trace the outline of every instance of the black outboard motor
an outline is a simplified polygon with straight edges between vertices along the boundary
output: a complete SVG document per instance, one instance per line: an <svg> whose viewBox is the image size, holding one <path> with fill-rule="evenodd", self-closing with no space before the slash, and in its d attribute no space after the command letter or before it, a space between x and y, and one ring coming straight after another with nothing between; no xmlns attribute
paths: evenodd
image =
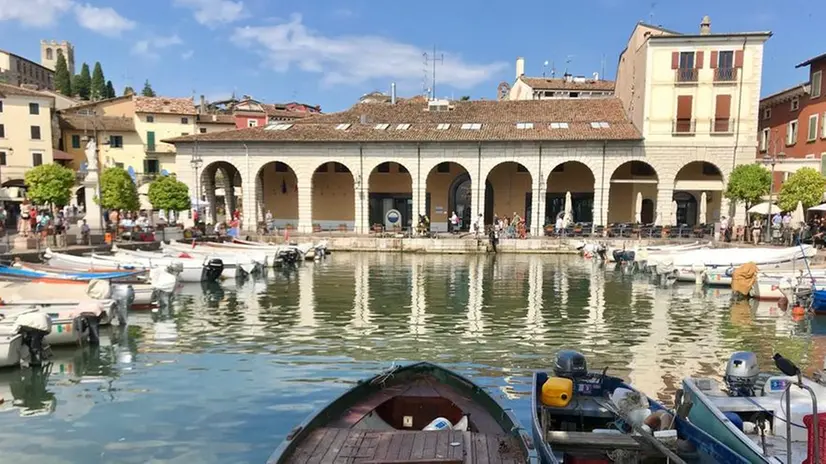
<svg viewBox="0 0 826 464"><path fill-rule="evenodd" d="M634 261L635 255L635 251L621 250L614 250L613 255L615 262L619 263L626 262L630 262Z"/></svg>
<svg viewBox="0 0 826 464"><path fill-rule="evenodd" d="M602 244L600 244L596 247L596 251L595 249L597 255L602 261L606 261L607 259L607 248Z"/></svg>
<svg viewBox="0 0 826 464"><path fill-rule="evenodd" d="M204 265L202 277L202 281L217 281L220 277L222 273L224 268L223 261L217 258L212 258Z"/></svg>
<svg viewBox="0 0 826 464"><path fill-rule="evenodd" d="M44 343L44 339L51 331L51 321L48 314L41 312L31 312L18 316L15 322L17 326L17 331L22 337L22 345L28 349L29 355L29 365L34 366L41 366L49 350L49 346Z"/></svg>
<svg viewBox="0 0 826 464"><path fill-rule="evenodd" d="M280 262L281 266L295 266L300 261L300 257L301 253L296 249L290 248L291 249L280 250L278 254L277 261Z"/></svg>
<svg viewBox="0 0 826 464"><path fill-rule="evenodd" d="M573 380L576 379L586 377L588 373L586 358L582 353L574 350L562 350L556 353L555 365L553 370L555 376L568 378Z"/></svg>

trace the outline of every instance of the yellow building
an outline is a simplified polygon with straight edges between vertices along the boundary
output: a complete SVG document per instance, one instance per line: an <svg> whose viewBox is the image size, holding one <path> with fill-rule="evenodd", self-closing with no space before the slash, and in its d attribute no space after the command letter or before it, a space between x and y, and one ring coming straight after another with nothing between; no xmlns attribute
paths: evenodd
<svg viewBox="0 0 826 464"><path fill-rule="evenodd" d="M25 171L35 166L54 162L53 143L53 117L54 98L47 94L25 88L0 83L0 181L4 187L12 186L23 187Z"/></svg>
<svg viewBox="0 0 826 464"><path fill-rule="evenodd" d="M193 134L197 133L195 107L191 99L185 98L150 97L134 96L135 114L134 118L136 131L143 142L145 155L142 171L146 174L153 175L175 172L175 146L160 141L169 138Z"/></svg>

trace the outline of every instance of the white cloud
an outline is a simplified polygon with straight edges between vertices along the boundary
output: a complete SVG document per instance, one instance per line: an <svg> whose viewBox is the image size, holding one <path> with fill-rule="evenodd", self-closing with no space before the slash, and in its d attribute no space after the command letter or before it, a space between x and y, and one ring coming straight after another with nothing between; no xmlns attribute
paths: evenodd
<svg viewBox="0 0 826 464"><path fill-rule="evenodd" d="M300 15L293 15L289 22L271 26L237 28L231 38L236 44L259 51L266 64L279 72L286 72L293 65L304 71L324 74L322 82L326 84L344 84L359 85L369 81L382 81L395 80L409 85L422 82L422 53L426 50L385 37L375 36L353 36L327 37L304 26ZM467 89L487 80L508 67L507 63L499 62L476 64L465 62L459 56L445 53L443 64L437 66L437 84L448 85L458 89Z"/></svg>
<svg viewBox="0 0 826 464"><path fill-rule="evenodd" d="M244 18L248 16L242 1L220 0L174 0L174 5L189 8L193 10L196 21L203 25L211 27L223 24L231 23Z"/></svg>
<svg viewBox="0 0 826 464"><path fill-rule="evenodd" d="M0 21L18 21L27 26L44 27L55 24L58 17L68 10L72 5L72 0L0 0Z"/></svg>
<svg viewBox="0 0 826 464"><path fill-rule="evenodd" d="M181 59L184 60L189 60L194 54L194 50L187 50L181 54Z"/></svg>
<svg viewBox="0 0 826 464"><path fill-rule="evenodd" d="M156 59L160 58L159 50L182 44L184 43L175 33L173 35L164 37L164 36L155 37L148 39L137 41L133 46L131 52L136 55L142 56L149 59Z"/></svg>
<svg viewBox="0 0 826 464"><path fill-rule="evenodd" d="M131 30L136 27L136 22L123 17L110 7L96 7L89 4L77 4L74 8L75 17L79 25L87 29L101 34L107 36L114 37L118 36L124 31Z"/></svg>

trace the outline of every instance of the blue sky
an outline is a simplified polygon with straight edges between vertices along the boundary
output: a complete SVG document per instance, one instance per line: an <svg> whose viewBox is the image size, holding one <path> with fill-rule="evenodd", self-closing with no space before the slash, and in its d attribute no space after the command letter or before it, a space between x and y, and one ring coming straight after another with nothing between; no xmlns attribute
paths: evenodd
<svg viewBox="0 0 826 464"><path fill-rule="evenodd" d="M292 2L277 0L0 0L0 48L37 60L40 39L70 40L75 46L78 71L81 62L99 61L120 94L125 84L138 88L148 78L158 93L170 96L206 95L211 99L246 94L267 102L296 100L321 105L324 112L346 109L364 93L374 90L389 91L390 82L398 82L400 96L421 93L425 69L422 54L436 44L445 61L437 66L437 95L451 97L495 98L497 84L503 80L513 82L515 57L525 56L527 75L541 75L543 62L550 60L561 74L568 58L573 74L590 75L601 70L604 55L607 78L615 76L617 57L637 21L644 20L683 32L697 32L702 15L711 15L713 32L771 30L775 34L766 45L762 94L766 95L807 79L804 70L794 70L794 64L826 51L821 26L816 28L814 11L818 2L795 0L772 2L761 0L658 0L523 1L505 2L455 0L404 2L308 0Z"/></svg>

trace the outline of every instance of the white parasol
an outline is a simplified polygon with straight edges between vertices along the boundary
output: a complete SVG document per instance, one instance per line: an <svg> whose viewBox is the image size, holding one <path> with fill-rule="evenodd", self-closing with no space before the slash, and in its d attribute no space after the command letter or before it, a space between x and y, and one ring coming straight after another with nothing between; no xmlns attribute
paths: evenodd
<svg viewBox="0 0 826 464"><path fill-rule="evenodd" d="M780 213L781 211L778 206L772 203L767 202L763 202L758 204L751 207L748 211L748 213L753 214L758 214L765 215L777 213Z"/></svg>
<svg viewBox="0 0 826 464"><path fill-rule="evenodd" d="M805 223L805 215L802 203L801 201L798 201L796 208L792 214L791 223L793 228L799 228L801 224Z"/></svg>
<svg viewBox="0 0 826 464"><path fill-rule="evenodd" d="M572 200L572 196L570 191L566 192L564 215L564 222L566 227L572 224L573 222Z"/></svg>
<svg viewBox="0 0 826 464"><path fill-rule="evenodd" d="M700 201L699 210L699 220L698 218L700 224L704 225L708 223L707 218L707 196L706 192L702 192Z"/></svg>
<svg viewBox="0 0 826 464"><path fill-rule="evenodd" d="M641 192L638 192L636 197L635 218L635 223L639 225L642 221L641 220L642 196Z"/></svg>
<svg viewBox="0 0 826 464"><path fill-rule="evenodd" d="M671 220L671 225L675 225L674 226L678 225L677 222L677 212L678 206L676 201L672 201Z"/></svg>

